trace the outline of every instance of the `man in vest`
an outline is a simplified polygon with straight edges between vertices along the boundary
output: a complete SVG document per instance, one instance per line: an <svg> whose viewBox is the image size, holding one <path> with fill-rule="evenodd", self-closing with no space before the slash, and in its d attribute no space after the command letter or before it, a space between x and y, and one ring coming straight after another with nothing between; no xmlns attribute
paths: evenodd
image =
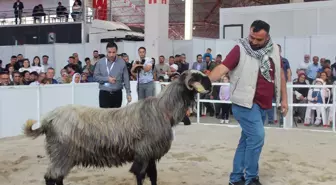
<svg viewBox="0 0 336 185"><path fill-rule="evenodd" d="M275 98L277 105L280 103L280 96L282 100L281 105L281 111L285 117L288 110L287 94L286 89L286 82L280 58L278 46L272 42L269 34L270 28L269 24L260 20L256 20L251 24L249 37L244 39L240 39L238 43L230 52L222 63L215 68L209 75L210 81L216 81L223 75L230 72L232 111L235 118L239 123L242 129L241 136L234 158L233 165L233 170L230 176L230 181L229 185L261 185L258 174L259 168L258 164L264 141L265 132L264 131L264 125L266 110L272 108L272 99Z"/></svg>

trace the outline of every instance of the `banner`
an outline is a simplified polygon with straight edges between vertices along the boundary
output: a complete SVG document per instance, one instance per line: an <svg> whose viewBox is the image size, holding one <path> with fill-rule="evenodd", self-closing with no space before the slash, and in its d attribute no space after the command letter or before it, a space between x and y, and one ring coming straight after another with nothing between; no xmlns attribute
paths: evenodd
<svg viewBox="0 0 336 185"><path fill-rule="evenodd" d="M107 16L110 11L108 11L107 1L109 0L93 0L93 7L95 11L94 19L105 20L107 20Z"/></svg>

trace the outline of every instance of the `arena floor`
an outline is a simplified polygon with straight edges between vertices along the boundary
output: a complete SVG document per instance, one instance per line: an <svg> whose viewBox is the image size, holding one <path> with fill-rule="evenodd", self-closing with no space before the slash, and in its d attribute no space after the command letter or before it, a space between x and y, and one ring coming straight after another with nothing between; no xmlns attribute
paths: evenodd
<svg viewBox="0 0 336 185"><path fill-rule="evenodd" d="M158 163L159 185L223 185L227 184L229 175L232 165L232 160L240 133L240 128L233 128L213 125L214 126L199 125L184 126L182 124L175 128L176 136L172 148L166 156ZM260 174L261 182L265 185L336 185L336 149L335 145L336 135L333 133L328 133L305 131L274 129L266 129L266 141L260 164ZM0 185L44 185L43 176L48 164L48 160L45 156L43 144L43 137L33 140L19 136L21 137L9 138L0 140ZM107 169L103 170L91 169L81 169L75 168L65 181L65 185L134 185L135 181L132 175L128 171L129 165L122 168ZM149 185L148 180L145 184Z"/></svg>

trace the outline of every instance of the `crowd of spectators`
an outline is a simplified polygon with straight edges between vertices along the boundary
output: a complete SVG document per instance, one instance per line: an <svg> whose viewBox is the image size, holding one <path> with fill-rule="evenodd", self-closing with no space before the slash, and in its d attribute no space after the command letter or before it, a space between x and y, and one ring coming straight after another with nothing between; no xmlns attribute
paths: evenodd
<svg viewBox="0 0 336 185"><path fill-rule="evenodd" d="M34 57L31 61L21 54L10 57L10 62L3 67L1 59L0 62L0 86L13 85L37 85L54 84L77 83L84 83L95 82L94 77L95 65L100 58L104 58L105 54L100 54L96 49L91 57L86 57L83 63L76 52L68 58L68 64L59 72L60 77L55 79L55 69L49 63L49 57L46 55L42 56L42 62L39 56ZM158 57L158 62L152 57L152 70L149 72L153 74L153 81L168 82L173 80L186 70L191 69L198 70L206 74L223 61L223 57L219 54L214 58L211 53L211 48L208 48L204 55L199 54L195 57L195 61L190 63L186 61L186 55L182 53L167 57L162 55ZM317 56L312 57L312 62L309 55L305 55L296 72L296 78L292 76L292 72L288 60L282 57L283 66L288 83L293 79L293 84L308 85L319 82L323 85L329 85L334 84L336 77L336 63L332 64L329 59L321 58ZM305 107L294 107L294 118L296 122L302 123L306 126L314 125L319 126L330 127L332 122L332 117L330 108L314 108L309 110ZM294 88L294 92L293 97L294 103L310 103L315 104L319 103L332 104L332 93L331 88L318 88L323 91L323 97L324 101L318 102L314 96L314 93L309 93L310 88ZM206 112L199 112L203 116L208 115L212 117L217 117L221 123L229 123L229 118L227 113L230 108L226 103L226 105L215 103L201 103L201 109L206 106ZM215 86L211 95L204 95L203 99L223 100L228 102L229 98L228 96L229 90L224 86ZM130 80L137 80L138 76L132 73L132 68L135 64L137 59L131 61L126 53L122 53L117 56L124 60L129 72ZM267 112L269 124L275 124L279 121L273 116L274 110L270 110ZM229 82L229 76L225 76L219 82ZM312 114L316 109L316 114Z"/></svg>

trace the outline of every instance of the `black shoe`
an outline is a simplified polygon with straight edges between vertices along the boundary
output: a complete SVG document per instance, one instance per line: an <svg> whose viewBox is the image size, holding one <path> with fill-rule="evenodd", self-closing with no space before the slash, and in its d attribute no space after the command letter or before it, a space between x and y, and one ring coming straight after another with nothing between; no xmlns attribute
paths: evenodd
<svg viewBox="0 0 336 185"><path fill-rule="evenodd" d="M247 185L262 185L259 180L259 178L253 178L252 181Z"/></svg>
<svg viewBox="0 0 336 185"><path fill-rule="evenodd" d="M243 176L242 179L243 180L236 182L229 182L229 185L245 185L245 180Z"/></svg>

